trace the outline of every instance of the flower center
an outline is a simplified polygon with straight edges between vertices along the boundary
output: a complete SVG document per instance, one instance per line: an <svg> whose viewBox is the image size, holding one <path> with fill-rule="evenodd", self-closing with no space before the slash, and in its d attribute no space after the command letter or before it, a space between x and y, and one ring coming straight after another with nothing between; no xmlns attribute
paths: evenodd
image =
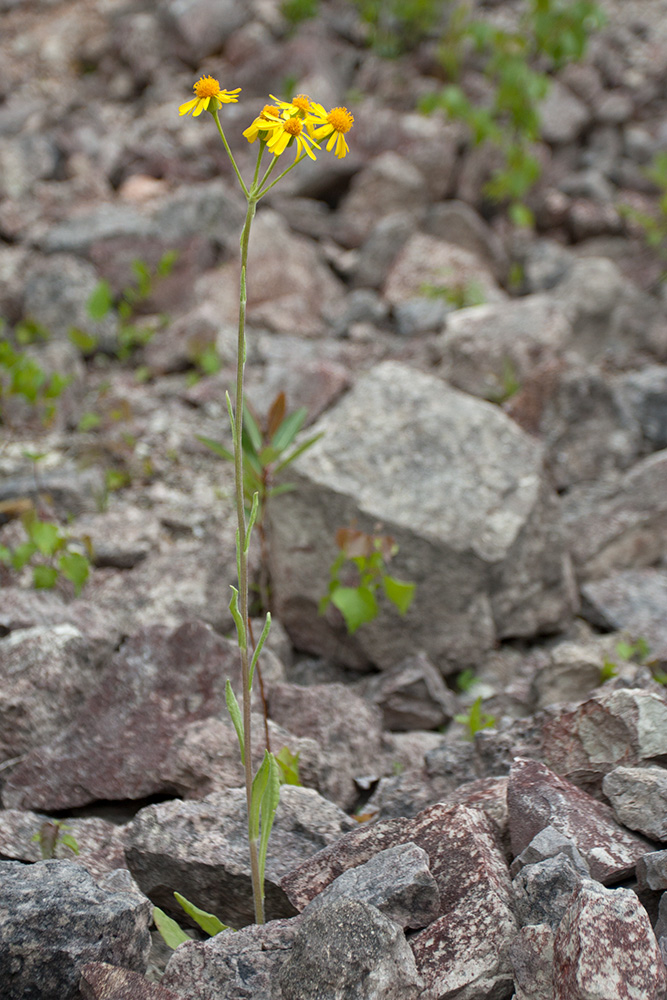
<svg viewBox="0 0 667 1000"><path fill-rule="evenodd" d="M293 136L297 136L301 133L302 129L302 122L298 119L294 118L286 121L283 124L284 131Z"/></svg>
<svg viewBox="0 0 667 1000"><path fill-rule="evenodd" d="M210 76L207 77L203 77L194 84L194 91L197 97L200 98L215 97L220 91L220 82Z"/></svg>
<svg viewBox="0 0 667 1000"><path fill-rule="evenodd" d="M336 107L330 111L327 116L327 120L337 132L346 133L350 130L354 122L354 116L344 107Z"/></svg>
<svg viewBox="0 0 667 1000"><path fill-rule="evenodd" d="M270 117L279 118L279 113L278 109L274 106L266 104L263 108L261 112L259 117L264 118Z"/></svg>
<svg viewBox="0 0 667 1000"><path fill-rule="evenodd" d="M291 102L293 106L297 108L302 112L307 113L310 108L310 102L308 96L304 94L300 94L293 98Z"/></svg>

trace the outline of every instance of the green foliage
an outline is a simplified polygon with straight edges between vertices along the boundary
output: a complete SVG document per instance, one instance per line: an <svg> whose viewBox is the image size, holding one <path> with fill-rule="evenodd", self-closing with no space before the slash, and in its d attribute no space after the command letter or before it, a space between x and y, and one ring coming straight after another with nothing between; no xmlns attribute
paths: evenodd
<svg viewBox="0 0 667 1000"><path fill-rule="evenodd" d="M297 786L303 786L300 779L298 766L300 753L293 754L286 745L275 756L276 761L280 770L280 783Z"/></svg>
<svg viewBox="0 0 667 1000"><path fill-rule="evenodd" d="M493 728L496 723L495 717L487 713L482 710L482 696L479 696L472 704L466 713L456 714L455 721L463 725L467 728L467 732L466 739L472 741L476 733L486 728Z"/></svg>
<svg viewBox="0 0 667 1000"><path fill-rule="evenodd" d="M379 55L392 58L412 48L435 28L444 9L448 5L448 0L352 0L363 22L369 27L369 42Z"/></svg>
<svg viewBox="0 0 667 1000"><path fill-rule="evenodd" d="M79 846L74 836L68 832L71 828L62 821L58 820L47 820L42 823L38 832L33 835L30 841L39 843L42 860L50 860L56 857L57 847L61 844L69 849L75 855L79 855Z"/></svg>
<svg viewBox="0 0 667 1000"><path fill-rule="evenodd" d="M71 381L71 377L56 373L47 375L37 361L26 353L13 347L8 338L3 336L3 324L0 319L0 402L0 423L7 423L8 418L6 410L7 402L12 398L20 398L39 413L43 423L48 424L52 421L56 411L56 400ZM25 320L14 331L15 340L22 344L30 344L36 339L47 339L48 335L44 328Z"/></svg>
<svg viewBox="0 0 667 1000"><path fill-rule="evenodd" d="M419 289L420 295L430 298L442 298L456 309L460 309L483 304L485 300L484 290L481 284L474 279L466 282L456 282L452 284L436 284L429 282L422 283Z"/></svg>
<svg viewBox="0 0 667 1000"><path fill-rule="evenodd" d="M134 280L115 295L108 281L103 279L98 282L87 300L86 307L89 319L99 322L112 312L116 313L118 320L118 346L116 352L118 360L127 361L138 348L145 346L152 338L156 331L156 326L145 322L135 322L141 307L150 296L157 281L169 275L178 257L177 251L171 250L163 255L154 270L150 269L144 261L136 258L132 263ZM94 354L98 345L98 338L90 332L73 327L69 331L69 340L85 355Z"/></svg>
<svg viewBox="0 0 667 1000"><path fill-rule="evenodd" d="M402 616L406 614L414 598L415 584L398 580L386 573L386 565L399 549L391 536L371 535L353 528L340 528L336 535L336 543L341 551L330 568L330 581L327 594L320 600L318 610L322 615L331 602L343 615L348 632L352 634L363 624L373 621L380 612L376 595L381 590ZM352 586L343 581L347 570L351 570L356 580Z"/></svg>
<svg viewBox="0 0 667 1000"><path fill-rule="evenodd" d="M88 578L90 569L90 541L86 538L82 544L74 542L57 524L38 519L33 509L29 510L20 517L27 539L13 549L0 545L0 561L17 571L21 570L28 564L32 565L33 585L36 589L53 589L61 576L73 585L75 594L79 595Z"/></svg>
<svg viewBox="0 0 667 1000"><path fill-rule="evenodd" d="M182 908L209 937L211 937L231 928L224 924L214 915L198 907L178 892L174 892L174 897ZM158 907L154 905L153 912L153 919L158 930L168 947L175 949L181 944L191 940L190 936L180 928L179 924Z"/></svg>
<svg viewBox="0 0 667 1000"><path fill-rule="evenodd" d="M500 405L507 401L515 395L520 390L521 386L514 363L508 357L503 360L501 383L496 391L491 391L486 394L486 399L495 404Z"/></svg>
<svg viewBox="0 0 667 1000"><path fill-rule="evenodd" d="M620 205L619 210L627 219L639 227L642 231L646 244L657 253L658 257L667 265L667 152L662 151L655 155L650 166L645 172L646 176L655 184L660 193L656 209L652 214L640 211L627 204ZM664 281L667 276L667 266L660 276L660 282Z"/></svg>
<svg viewBox="0 0 667 1000"><path fill-rule="evenodd" d="M319 7L319 0L284 0L281 4L281 12L284 18L292 25L296 25L306 20L313 18L318 15Z"/></svg>
<svg viewBox="0 0 667 1000"><path fill-rule="evenodd" d="M456 685L459 692L464 693L469 691L478 683L478 679L474 671L470 668L466 668L456 677Z"/></svg>
<svg viewBox="0 0 667 1000"><path fill-rule="evenodd" d="M650 666L655 678L655 671L651 664L647 663L650 653L650 647L644 638L640 637L635 642L619 641L615 648L617 656L620 660L627 662L633 661L639 664L645 664ZM606 658L600 670L600 685L619 675L618 663Z"/></svg>
<svg viewBox="0 0 667 1000"><path fill-rule="evenodd" d="M487 142L501 151L504 164L494 172L486 188L486 194L494 203L507 203L513 223L519 226L532 226L532 214L522 200L540 176L541 167L531 148L540 136L539 103L546 97L550 84L549 73L584 57L590 34L604 23L603 13L593 0L528 0L517 31L508 31L469 15L462 4L450 17L447 32L440 43L440 64L453 82L460 75L465 54L474 54L492 88L491 98L485 106L476 106L455 82L422 100L421 109L427 114L440 107L450 118L465 122L475 145Z"/></svg>

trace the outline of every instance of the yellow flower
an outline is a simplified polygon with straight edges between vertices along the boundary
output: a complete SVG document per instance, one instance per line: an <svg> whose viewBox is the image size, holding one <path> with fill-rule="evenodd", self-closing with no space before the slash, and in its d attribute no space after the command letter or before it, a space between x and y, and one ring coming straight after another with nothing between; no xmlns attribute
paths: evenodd
<svg viewBox="0 0 667 1000"><path fill-rule="evenodd" d="M215 99L222 103L237 103L241 88L231 91L221 89L219 81L210 76L202 77L194 85L195 98L185 103L179 107L179 115L184 115L192 111L193 118L199 115L208 108L211 100Z"/></svg>
<svg viewBox="0 0 667 1000"><path fill-rule="evenodd" d="M276 123L280 121L279 112L278 108L272 105L265 105L259 115L243 133L250 143L254 142L258 137L259 132L263 132L270 128L270 122Z"/></svg>
<svg viewBox="0 0 667 1000"><path fill-rule="evenodd" d="M313 134L317 140L330 136L326 147L327 151L331 151L335 143L335 155L339 158L345 157L349 149L344 136L351 128L354 122L354 116L344 107L335 107L328 114L321 105L313 103L311 107L311 112L317 125ZM324 122L321 125L317 124L318 120Z"/></svg>
<svg viewBox="0 0 667 1000"><path fill-rule="evenodd" d="M310 113L311 105L309 97L304 94L296 95L290 102L281 101L273 95L270 95L272 100L275 101L279 108L289 117L299 117L303 119Z"/></svg>
<svg viewBox="0 0 667 1000"><path fill-rule="evenodd" d="M277 156L281 155L294 139L297 149L296 159L300 157L303 152L313 160L317 159L311 148L311 144L319 149L319 145L303 131L303 123L299 118L293 117L285 120L268 122L268 128L271 134L267 142L267 149Z"/></svg>

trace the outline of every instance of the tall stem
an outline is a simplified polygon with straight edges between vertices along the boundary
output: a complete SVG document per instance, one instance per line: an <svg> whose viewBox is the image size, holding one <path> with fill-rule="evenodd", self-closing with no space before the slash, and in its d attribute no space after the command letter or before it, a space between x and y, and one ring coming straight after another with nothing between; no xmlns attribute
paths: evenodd
<svg viewBox="0 0 667 1000"><path fill-rule="evenodd" d="M252 887L256 924L264 923L264 911L257 842L251 835L250 822L253 774L252 765L250 666L248 624L248 562L243 480L243 457L242 442L243 420L244 376L246 351L245 328L247 295L246 278L250 231L256 208L256 198L249 194L245 222L241 238L241 264L235 412L234 433L235 489L238 529L239 610L244 633L239 639L241 658L245 781L248 817L249 843Z"/></svg>

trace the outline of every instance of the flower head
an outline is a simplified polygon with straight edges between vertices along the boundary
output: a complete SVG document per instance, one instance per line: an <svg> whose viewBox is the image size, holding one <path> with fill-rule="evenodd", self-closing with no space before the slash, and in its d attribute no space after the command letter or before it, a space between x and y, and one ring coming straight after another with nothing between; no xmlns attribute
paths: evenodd
<svg viewBox="0 0 667 1000"><path fill-rule="evenodd" d="M267 142L267 149L277 156L282 154L294 140L297 150L296 159L305 154L313 160L316 158L311 146L319 147L315 141L304 131L304 124L298 117L294 117L267 123L269 135Z"/></svg>
<svg viewBox="0 0 667 1000"><path fill-rule="evenodd" d="M330 135L326 148L330 152L335 145L335 153L338 158L343 158L350 151L344 136L351 128L354 122L354 116L344 107L335 107L328 114L321 105L313 104L311 111L317 126L314 132L314 136L318 140Z"/></svg>
<svg viewBox="0 0 667 1000"><path fill-rule="evenodd" d="M271 95L271 99L275 101L286 117L298 117L302 119L306 118L311 113L311 102L309 97L303 93L295 96L290 102L282 101Z"/></svg>
<svg viewBox="0 0 667 1000"><path fill-rule="evenodd" d="M259 115L243 133L250 143L254 142L257 138L260 132L264 132L270 128L270 123L274 123L280 122L279 109L272 105L265 105Z"/></svg>
<svg viewBox="0 0 667 1000"><path fill-rule="evenodd" d="M231 91L221 89L219 81L210 76L202 76L194 85L195 98L185 103L179 107L179 115L184 115L192 112L193 117L200 115L203 111L208 109L211 100L216 100L221 103L237 103L241 87Z"/></svg>

